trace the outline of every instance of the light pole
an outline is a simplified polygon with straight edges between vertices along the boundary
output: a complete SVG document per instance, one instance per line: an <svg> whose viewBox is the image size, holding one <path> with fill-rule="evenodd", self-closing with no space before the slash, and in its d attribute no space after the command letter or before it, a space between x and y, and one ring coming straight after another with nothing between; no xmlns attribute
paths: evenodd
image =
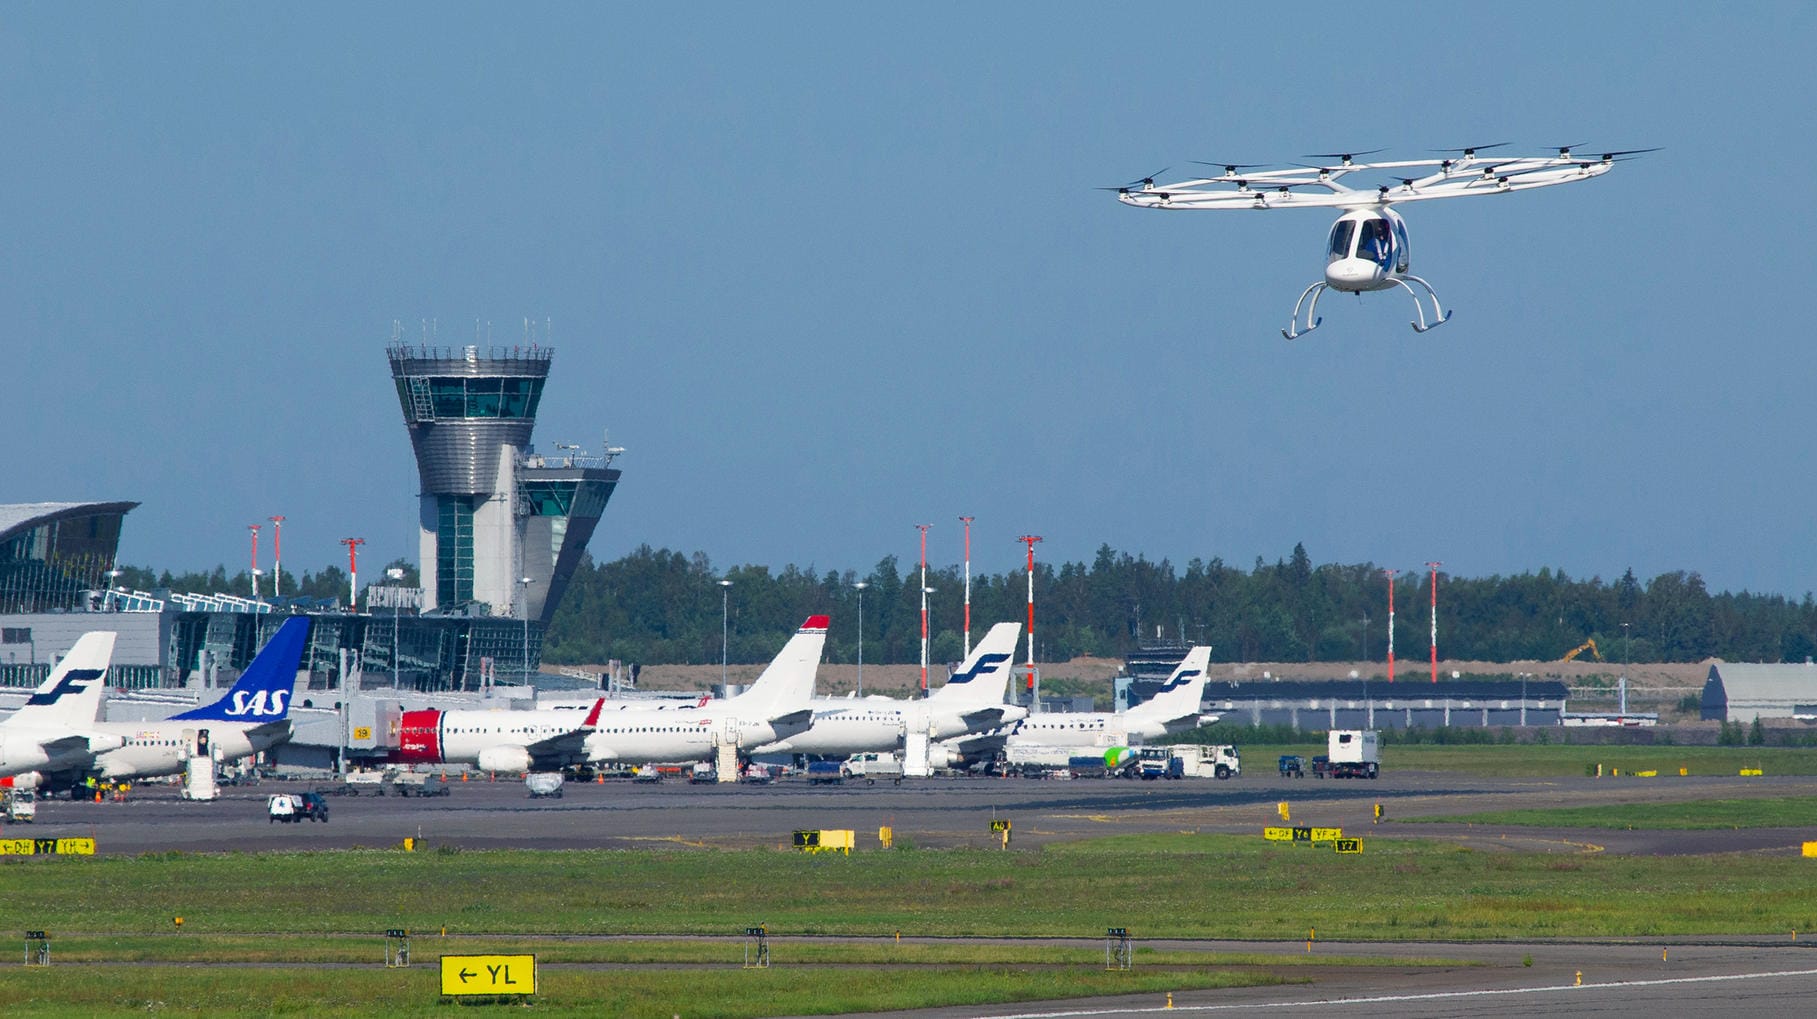
<svg viewBox="0 0 1817 1019"><path fill-rule="evenodd" d="M267 518L273 523L274 566L273 573L273 598L281 598L281 524L286 518L282 515L275 515Z"/></svg>
<svg viewBox="0 0 1817 1019"><path fill-rule="evenodd" d="M1624 633L1624 666L1620 686L1620 699L1619 712L1625 719L1626 709L1626 698L1628 675L1631 661L1629 633L1630 624L1623 621L1622 626Z"/></svg>
<svg viewBox="0 0 1817 1019"><path fill-rule="evenodd" d="M971 648L969 637L971 618L971 597L970 554L969 549L971 524L975 518L971 516L963 516L959 518L964 523L964 590L963 643L964 657L969 658Z"/></svg>
<svg viewBox="0 0 1817 1019"><path fill-rule="evenodd" d="M533 578L527 577L520 577L519 582L522 590L521 603L521 609L523 624L523 684L528 685L530 681L529 653L530 633L528 605L528 586L533 582Z"/></svg>
<svg viewBox="0 0 1817 1019"><path fill-rule="evenodd" d="M1368 615L1364 614L1362 618L1362 661L1367 662L1369 659L1367 651L1367 644L1369 631L1368 629L1371 621Z"/></svg>
<svg viewBox="0 0 1817 1019"><path fill-rule="evenodd" d="M733 582L729 579L721 579L718 583L722 588L722 675L721 696L725 696L725 692L727 685L727 667L729 640L729 589Z"/></svg>
<svg viewBox="0 0 1817 1019"><path fill-rule="evenodd" d="M260 524L248 525L251 543L251 591L253 600L258 602L259 596L258 578L259 574L258 563L258 540Z"/></svg>
<svg viewBox="0 0 1817 1019"><path fill-rule="evenodd" d="M921 686L920 695L924 700L928 695L928 658L929 636L931 624L931 614L928 604L928 596L936 593L936 589L931 587L923 587L922 592L923 633L921 671Z"/></svg>
<svg viewBox="0 0 1817 1019"><path fill-rule="evenodd" d="M399 599L393 596L394 620L393 645L391 653L394 674L393 685L394 690L398 688L400 671L399 662L400 655L399 638L399 623L398 619L401 606ZM395 584L400 584L404 577L404 571L400 568L391 568L387 570L387 577Z"/></svg>
<svg viewBox="0 0 1817 1019"><path fill-rule="evenodd" d="M863 641L863 593L869 586L868 582L861 581L853 584L858 593L858 642L857 663L858 667L857 684L857 696L862 698Z"/></svg>
<svg viewBox="0 0 1817 1019"><path fill-rule="evenodd" d="M120 604L119 584L118 579L123 571L117 568L106 571L109 580L109 590L112 597L114 609L117 611Z"/></svg>

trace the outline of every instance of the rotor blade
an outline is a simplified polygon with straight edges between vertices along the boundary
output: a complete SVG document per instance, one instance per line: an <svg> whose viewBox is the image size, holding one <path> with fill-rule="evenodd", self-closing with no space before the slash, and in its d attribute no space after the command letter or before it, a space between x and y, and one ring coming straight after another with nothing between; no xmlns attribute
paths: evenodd
<svg viewBox="0 0 1817 1019"><path fill-rule="evenodd" d="M1606 152L1601 154L1601 159L1605 161L1611 161L1619 157L1626 156L1630 156L1652 152L1660 151L1661 147L1654 147L1635 150L1622 150L1611 152Z"/></svg>
<svg viewBox="0 0 1817 1019"><path fill-rule="evenodd" d="M1569 154L1575 149L1581 147L1582 142L1575 144L1569 144L1554 146L1561 158L1569 158Z"/></svg>
<svg viewBox="0 0 1817 1019"><path fill-rule="evenodd" d="M1263 168L1271 164L1238 164L1215 161L1193 160L1195 164L1217 168L1221 168L1226 171L1226 175L1231 175L1240 170Z"/></svg>
<svg viewBox="0 0 1817 1019"><path fill-rule="evenodd" d="M1350 162L1356 157L1379 153L1387 150L1378 148L1378 149L1345 153L1307 154L1301 158L1326 159L1337 159L1344 162Z"/></svg>
<svg viewBox="0 0 1817 1019"><path fill-rule="evenodd" d="M1466 156L1470 156L1477 152L1495 148L1505 147L1509 142L1496 143L1470 146L1459 148L1441 148L1429 150L1434 152L1451 153L1461 153Z"/></svg>

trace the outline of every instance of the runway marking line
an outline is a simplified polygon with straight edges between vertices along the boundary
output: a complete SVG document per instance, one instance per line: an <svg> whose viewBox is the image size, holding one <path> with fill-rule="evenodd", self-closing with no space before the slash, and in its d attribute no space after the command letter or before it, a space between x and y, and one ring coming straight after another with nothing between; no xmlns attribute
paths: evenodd
<svg viewBox="0 0 1817 1019"><path fill-rule="evenodd" d="M1270 1002L1136 1007L1017 1013L978 1018L983 1019L1066 1019L1070 1017L1134 1015L1173 1011L1231 1011L1245 1009L1299 1008L1324 1005L1365 1005L1511 995L1572 992L1726 982L1770 978L1817 976L1817 969L1622 981L1605 983L1565 984L1526 988L1488 989L1352 998L1339 998Z"/></svg>

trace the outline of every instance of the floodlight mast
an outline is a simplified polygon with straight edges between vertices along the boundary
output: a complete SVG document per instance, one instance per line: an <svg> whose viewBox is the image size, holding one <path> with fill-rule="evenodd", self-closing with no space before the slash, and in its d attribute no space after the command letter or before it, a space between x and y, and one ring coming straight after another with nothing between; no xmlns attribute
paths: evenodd
<svg viewBox="0 0 1817 1019"><path fill-rule="evenodd" d="M259 573L258 564L258 539L260 524L248 525L251 542L251 591L252 597L255 602L259 600L258 577Z"/></svg>
<svg viewBox="0 0 1817 1019"><path fill-rule="evenodd" d="M274 565L273 574L273 598L281 598L281 524L286 518L282 514L268 517L273 524Z"/></svg>

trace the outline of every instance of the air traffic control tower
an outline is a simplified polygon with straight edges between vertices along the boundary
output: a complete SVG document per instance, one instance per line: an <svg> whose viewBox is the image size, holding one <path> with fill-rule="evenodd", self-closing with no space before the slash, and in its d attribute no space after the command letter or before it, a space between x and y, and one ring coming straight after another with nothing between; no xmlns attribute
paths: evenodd
<svg viewBox="0 0 1817 1019"><path fill-rule="evenodd" d="M394 345L386 351L420 475L420 545L424 611L533 620L548 625L621 474L610 465L618 450L606 448L599 457L580 454L577 447L563 447L560 456L538 455L530 444L540 397L551 366L552 349L538 346L454 348Z"/></svg>

